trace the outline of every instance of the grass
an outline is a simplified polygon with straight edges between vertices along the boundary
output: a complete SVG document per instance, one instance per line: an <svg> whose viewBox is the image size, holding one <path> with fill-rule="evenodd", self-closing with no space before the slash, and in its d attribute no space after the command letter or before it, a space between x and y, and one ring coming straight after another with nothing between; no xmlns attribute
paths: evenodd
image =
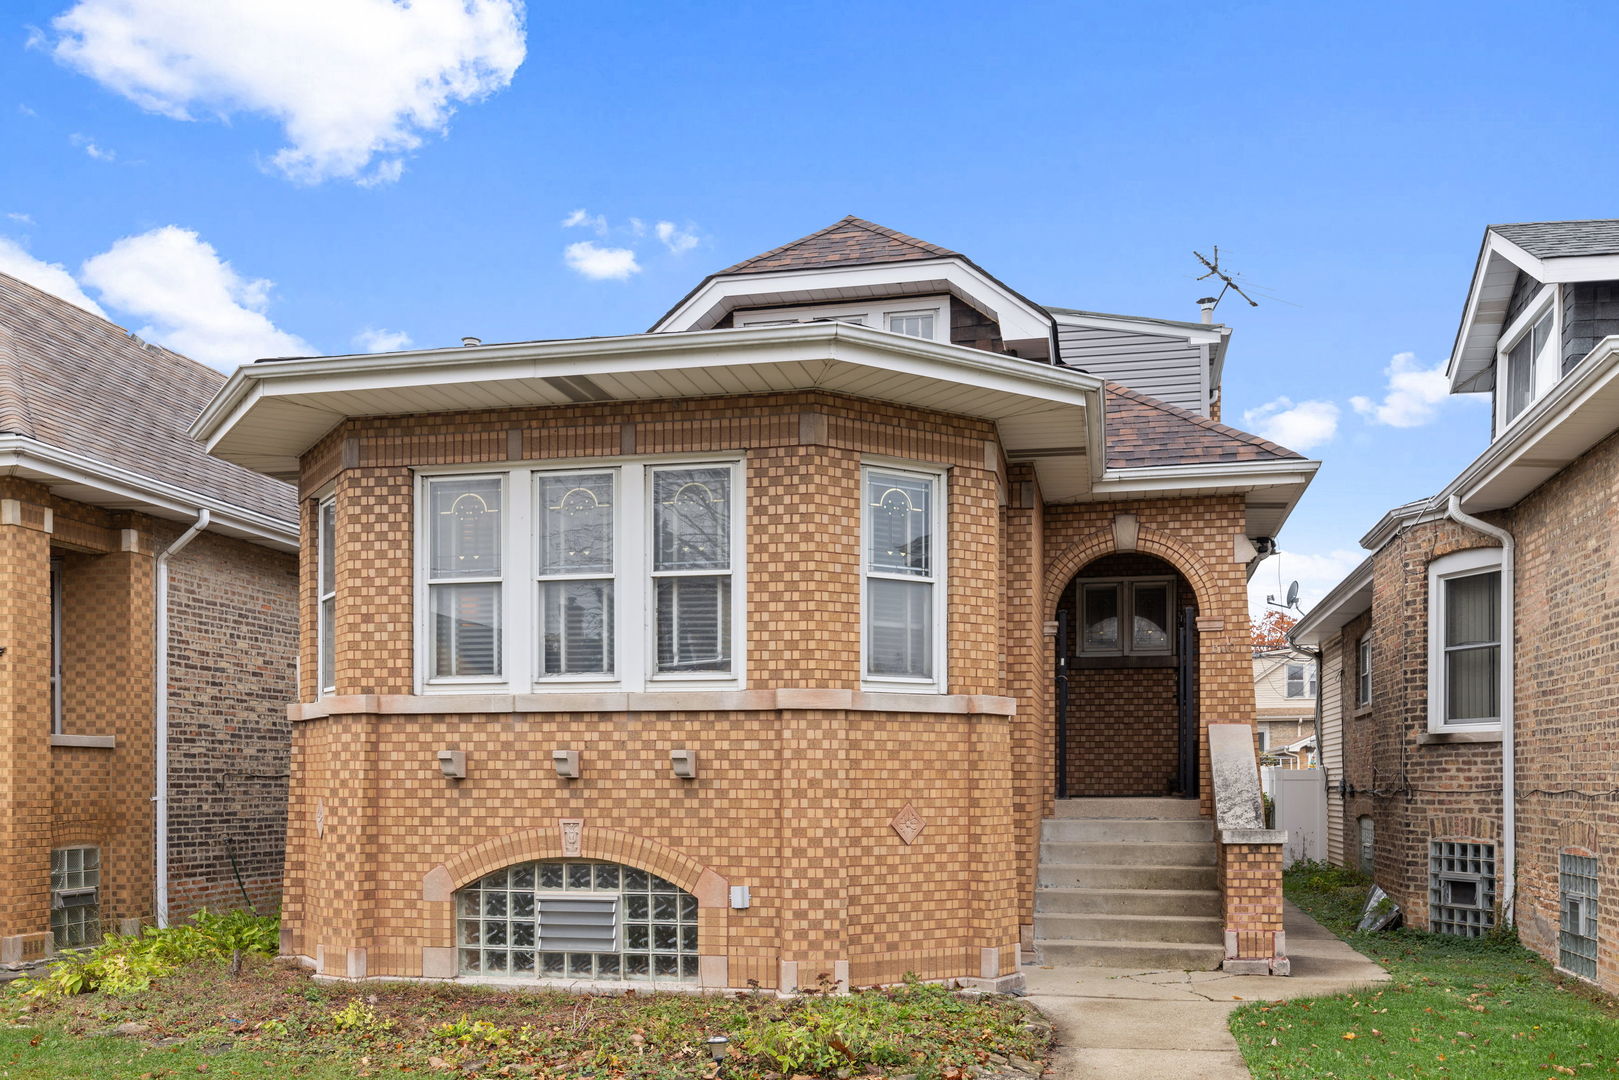
<svg viewBox="0 0 1619 1080"><path fill-rule="evenodd" d="M1232 1014L1231 1028L1257 1080L1432 1078L1463 1080L1619 1076L1619 1005L1589 985L1557 972L1507 934L1479 940L1407 930L1373 934L1353 931L1369 882L1350 870L1316 864L1289 870L1285 885L1288 898L1391 973L1390 982L1336 996L1246 1005Z"/></svg>
<svg viewBox="0 0 1619 1080"><path fill-rule="evenodd" d="M783 1000L770 993L592 995L447 984L322 984L288 964L248 954L236 976L220 961L197 961L135 993L29 998L12 991L0 999L0 1080L146 1078L205 1075L252 1078L344 1078L412 1074L468 1076L540 1076L562 1080L687 1080L715 1075L704 1042L710 1035L725 1034L733 1046L725 1076L740 1080L806 1076L914 1077L918 1080L965 1080L969 1069L1015 1056L1044 1059L1049 1030L1014 998L962 996L938 986L917 984L840 996L813 995ZM134 1036L112 1034L121 1023L144 1025Z"/></svg>

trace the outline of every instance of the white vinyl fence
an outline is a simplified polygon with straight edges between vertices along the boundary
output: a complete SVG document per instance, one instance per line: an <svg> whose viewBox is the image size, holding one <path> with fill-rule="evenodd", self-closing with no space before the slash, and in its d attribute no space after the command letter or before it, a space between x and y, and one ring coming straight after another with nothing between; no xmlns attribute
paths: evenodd
<svg viewBox="0 0 1619 1080"><path fill-rule="evenodd" d="M1274 828L1286 830L1288 835L1284 850L1284 867L1302 860L1324 861L1327 856L1327 797L1324 771L1320 769L1291 769L1266 766L1263 770L1266 790L1274 800Z"/></svg>

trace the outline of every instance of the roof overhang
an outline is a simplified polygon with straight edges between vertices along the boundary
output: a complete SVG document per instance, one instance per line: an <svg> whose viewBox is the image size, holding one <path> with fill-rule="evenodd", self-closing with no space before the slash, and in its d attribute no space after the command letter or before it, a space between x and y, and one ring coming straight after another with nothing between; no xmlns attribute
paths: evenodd
<svg viewBox="0 0 1619 1080"><path fill-rule="evenodd" d="M1317 648L1351 621L1370 609L1372 598L1372 559L1368 558L1337 585L1288 632L1288 639L1297 644Z"/></svg>
<svg viewBox="0 0 1619 1080"><path fill-rule="evenodd" d="M209 530L279 550L298 551L298 528L296 522L256 512L20 435L0 433L0 474L18 477L46 486L58 497L115 511L132 511L164 519L193 522L203 509L210 511Z"/></svg>
<svg viewBox="0 0 1619 1080"><path fill-rule="evenodd" d="M1214 492L1245 495L1247 536L1276 536L1320 467L1320 461L1298 459L1213 464L1177 465L1105 470L1092 484L1089 499L1188 496L1204 495Z"/></svg>
<svg viewBox="0 0 1619 1080"><path fill-rule="evenodd" d="M996 424L1007 457L1033 463L1043 492L1069 498L1088 490L1100 435L1102 379L1063 368L850 324L809 324L533 342L270 362L246 366L236 371L194 424L192 433L214 455L277 478L295 479L301 455L346 417L691 398L817 390L989 420Z"/></svg>
<svg viewBox="0 0 1619 1080"><path fill-rule="evenodd" d="M853 266L710 276L650 329L654 333L711 329L733 310L750 307L791 305L863 299L883 296L949 292L997 320L1006 346L1026 358L1043 358L1049 354L1052 323L1049 314L961 256Z"/></svg>
<svg viewBox="0 0 1619 1080"><path fill-rule="evenodd" d="M1619 280L1619 255L1586 255L1539 258L1491 229L1486 230L1446 373L1453 393L1480 392L1491 388L1487 377L1495 362L1497 343L1505 326L1508 307L1519 270L1545 285L1587 281Z"/></svg>

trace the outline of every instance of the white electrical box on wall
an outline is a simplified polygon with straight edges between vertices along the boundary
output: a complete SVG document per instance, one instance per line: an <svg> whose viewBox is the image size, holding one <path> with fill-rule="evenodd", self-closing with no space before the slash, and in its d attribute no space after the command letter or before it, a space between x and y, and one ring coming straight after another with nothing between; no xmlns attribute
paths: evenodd
<svg viewBox="0 0 1619 1080"><path fill-rule="evenodd" d="M739 910L749 908L751 903L750 892L750 887L746 885L730 886L730 908Z"/></svg>

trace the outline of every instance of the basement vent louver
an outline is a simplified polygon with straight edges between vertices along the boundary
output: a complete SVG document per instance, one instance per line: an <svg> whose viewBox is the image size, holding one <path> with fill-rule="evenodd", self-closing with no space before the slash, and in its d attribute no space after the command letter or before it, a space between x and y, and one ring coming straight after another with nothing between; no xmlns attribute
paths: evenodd
<svg viewBox="0 0 1619 1080"><path fill-rule="evenodd" d="M614 952L617 947L617 898L586 899L582 898L551 899L542 897L539 901L539 925L540 949L548 951L579 952Z"/></svg>

